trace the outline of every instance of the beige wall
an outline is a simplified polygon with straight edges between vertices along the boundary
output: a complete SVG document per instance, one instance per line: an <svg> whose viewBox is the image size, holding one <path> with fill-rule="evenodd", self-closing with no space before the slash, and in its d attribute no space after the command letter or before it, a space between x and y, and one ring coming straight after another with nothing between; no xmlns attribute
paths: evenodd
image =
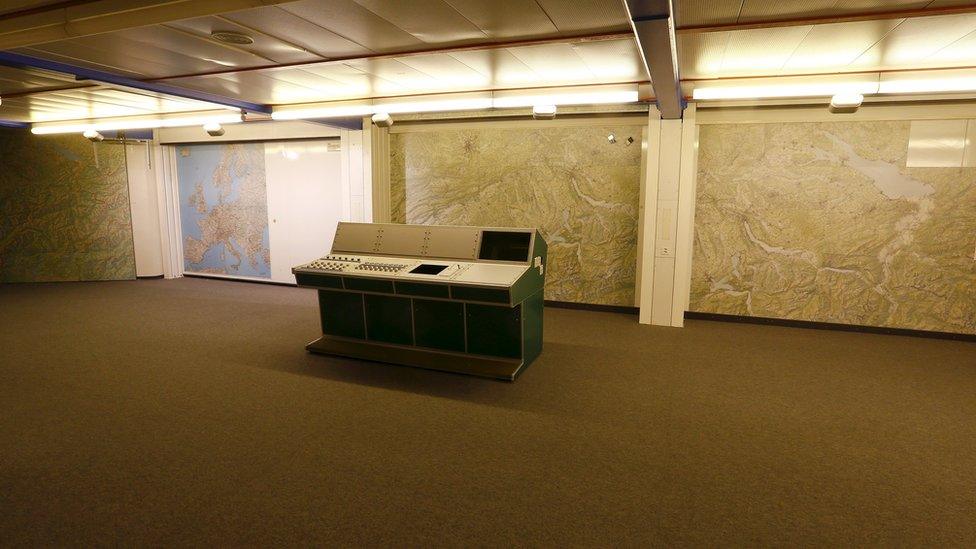
<svg viewBox="0 0 976 549"><path fill-rule="evenodd" d="M443 129L392 134L390 144L391 163L390 174L392 221L429 224L539 227L549 245L549 263L545 298L550 300L630 306L634 304L638 207L641 157L641 125L587 126L573 127L525 128ZM612 132L618 141L611 144L606 137Z"/></svg>
<svg viewBox="0 0 976 549"><path fill-rule="evenodd" d="M700 127L695 246L690 310L697 311L976 334L976 168L906 168L911 121L835 123L708 124Z"/></svg>

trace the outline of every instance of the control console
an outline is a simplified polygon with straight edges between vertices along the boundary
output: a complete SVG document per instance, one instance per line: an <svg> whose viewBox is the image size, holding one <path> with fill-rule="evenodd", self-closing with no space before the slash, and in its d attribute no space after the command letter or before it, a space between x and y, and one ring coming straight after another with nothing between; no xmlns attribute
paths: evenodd
<svg viewBox="0 0 976 549"><path fill-rule="evenodd" d="M299 286L318 289L323 337L306 346L310 352L347 356L511 380L542 351L542 314L547 244L537 230L529 228L497 228L351 223L338 224L331 253L292 269Z"/></svg>

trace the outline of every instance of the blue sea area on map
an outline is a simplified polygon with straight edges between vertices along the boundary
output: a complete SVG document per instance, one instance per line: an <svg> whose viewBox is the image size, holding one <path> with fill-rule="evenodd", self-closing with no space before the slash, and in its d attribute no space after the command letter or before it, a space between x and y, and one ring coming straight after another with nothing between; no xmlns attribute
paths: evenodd
<svg viewBox="0 0 976 549"><path fill-rule="evenodd" d="M182 234L184 238L202 239L201 222L220 202L220 191L213 183L214 175L225 153L227 145L208 145L179 146L177 153L177 170ZM260 252L249 259L240 243L231 237L230 242L233 251L227 249L227 244L223 242L216 243L206 250L201 262L192 262L186 256L184 268L187 272L203 272L250 277L271 278L271 267ZM225 199L226 204L240 199L241 182L235 173L231 173L231 191ZM197 184L201 184L206 212L198 212L196 205L189 203L196 190ZM269 231L266 226L262 236L262 248L266 250L270 247ZM244 146L262 146L259 144L249 144ZM256 264L252 266L251 259L256 259ZM262 161L264 155L257 155Z"/></svg>

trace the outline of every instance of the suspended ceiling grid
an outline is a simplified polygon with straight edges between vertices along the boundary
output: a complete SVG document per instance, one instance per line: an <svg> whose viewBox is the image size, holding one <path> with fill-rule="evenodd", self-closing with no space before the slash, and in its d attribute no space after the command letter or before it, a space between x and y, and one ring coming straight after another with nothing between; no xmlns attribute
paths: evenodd
<svg viewBox="0 0 976 549"><path fill-rule="evenodd" d="M175 16L167 22L15 48L19 53L264 104L280 104L472 90L647 81L622 3L614 0L437 0L301 0L186 19ZM703 79L976 66L976 2L957 0L914 1L900 0L675 0L681 76L688 80ZM29 121L48 120L78 112L105 112L100 105L116 100L103 89L62 76L0 68L0 119ZM238 46L214 42L209 34L217 29L247 33L255 43ZM28 8L42 10L52 2L5 2L0 12L0 30L12 10ZM172 112L191 105L181 100L168 104L156 97L157 107ZM137 104L134 109L150 108L152 101L119 97ZM848 21L843 18L875 14L877 19ZM915 10L908 17L894 17L899 10Z"/></svg>

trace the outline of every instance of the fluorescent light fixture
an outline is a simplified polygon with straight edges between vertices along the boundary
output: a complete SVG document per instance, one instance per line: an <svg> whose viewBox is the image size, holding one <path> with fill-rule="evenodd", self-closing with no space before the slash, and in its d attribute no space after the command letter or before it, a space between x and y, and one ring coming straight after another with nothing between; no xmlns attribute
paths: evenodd
<svg viewBox="0 0 976 549"><path fill-rule="evenodd" d="M98 131L120 131L138 129L148 129L189 126L200 126L211 123L222 124L238 123L242 121L242 116L239 112L234 114L221 114L148 118L99 119L90 121L78 121L71 123L55 123L36 125L31 128L32 133L38 135L69 133L83 133L89 130Z"/></svg>
<svg viewBox="0 0 976 549"><path fill-rule="evenodd" d="M370 116L374 114L387 114L477 110L496 108L509 108L542 106L630 103L638 101L637 85L612 85L608 86L597 86L537 89L533 90L502 90L491 92L477 92L433 95L357 101L341 101L278 107L272 114L273 120L286 120L328 118L352 116Z"/></svg>
<svg viewBox="0 0 976 549"><path fill-rule="evenodd" d="M635 86L598 89L589 89L585 88L571 89L530 90L515 92L500 91L495 93L492 105L496 108L508 108L531 107L538 105L551 105L555 106L572 105L630 103L638 101L638 92Z"/></svg>
<svg viewBox="0 0 976 549"><path fill-rule="evenodd" d="M864 98L863 95L855 93L841 93L833 96L830 103L829 108L830 112L839 114L856 112L862 103Z"/></svg>
<svg viewBox="0 0 976 549"><path fill-rule="evenodd" d="M901 94L976 91L976 73L970 70L965 71L950 71L897 73L889 75L882 75L879 87L879 93L890 94Z"/></svg>
<svg viewBox="0 0 976 549"><path fill-rule="evenodd" d="M411 100L386 100L374 102L374 113L385 113L389 114L452 111L475 110L491 108L493 100L486 94L482 96L449 97Z"/></svg>
<svg viewBox="0 0 976 549"><path fill-rule="evenodd" d="M865 95L878 93L878 75L874 73L866 74L811 76L726 79L693 82L692 98L696 100L740 100L774 98L831 97L838 94L847 95L856 94Z"/></svg>
<svg viewBox="0 0 976 549"><path fill-rule="evenodd" d="M490 95L485 93L463 94L439 95L407 98L324 103L320 105L307 105L276 108L272 114L273 120L286 120L365 116L376 114L386 114L432 112L486 109L492 106Z"/></svg>
<svg viewBox="0 0 976 549"><path fill-rule="evenodd" d="M324 118L348 117L357 116L366 116L374 114L374 109L371 105L359 103L361 104L348 104L344 105L315 107L291 108L281 110L277 109L273 111L271 116L273 120L290 120Z"/></svg>

